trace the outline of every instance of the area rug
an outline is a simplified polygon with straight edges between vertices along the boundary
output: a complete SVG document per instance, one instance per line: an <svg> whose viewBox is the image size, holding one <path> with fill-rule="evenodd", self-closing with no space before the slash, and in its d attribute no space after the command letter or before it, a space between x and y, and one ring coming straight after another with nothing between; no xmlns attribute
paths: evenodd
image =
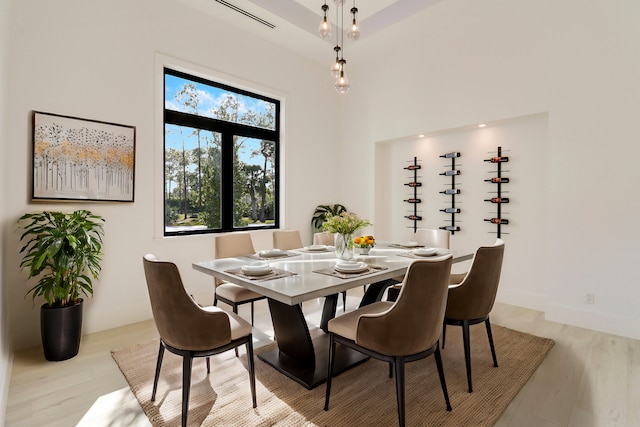
<svg viewBox="0 0 640 427"><path fill-rule="evenodd" d="M201 359L194 360L189 411L189 425L206 426L341 426L367 425L388 426L398 425L395 380L388 377L388 364L372 359L336 377L333 382L329 412L323 410L325 391L324 384L309 391L255 357L258 407L252 408L246 356L243 352L238 358L230 351L211 358L211 373L207 376L205 361ZM473 394L468 392L461 333L461 328L447 327L446 347L442 352L444 371L453 411L447 412L438 377L434 357L406 364L406 422L408 426L492 426L518 392L528 381L554 344L552 340L493 325L493 332L499 366L494 368L484 326L471 328ZM113 351L112 355L153 427L181 425L181 358L169 352L165 354L155 403L150 401L158 346L158 340ZM268 346L256 350L256 354L274 347Z"/></svg>

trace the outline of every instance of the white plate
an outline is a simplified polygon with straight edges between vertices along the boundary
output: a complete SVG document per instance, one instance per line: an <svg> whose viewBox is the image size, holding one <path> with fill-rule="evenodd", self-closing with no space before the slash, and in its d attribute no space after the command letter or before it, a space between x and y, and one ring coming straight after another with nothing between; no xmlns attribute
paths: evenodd
<svg viewBox="0 0 640 427"><path fill-rule="evenodd" d="M325 251L327 250L327 246L325 245L312 245L305 248L305 249L309 251Z"/></svg>
<svg viewBox="0 0 640 427"><path fill-rule="evenodd" d="M415 247L420 246L418 242L411 241L409 242L404 242L400 244L401 246L408 247Z"/></svg>
<svg viewBox="0 0 640 427"><path fill-rule="evenodd" d="M359 273L367 270L369 266L365 263L356 263L351 265L353 265L354 266L345 267L349 264L338 264L334 267L336 271L343 273Z"/></svg>
<svg viewBox="0 0 640 427"><path fill-rule="evenodd" d="M271 249L267 250L263 250L257 253L261 257L267 258L272 257L278 257L283 256L287 254L287 252L279 249Z"/></svg>
<svg viewBox="0 0 640 427"><path fill-rule="evenodd" d="M424 256L426 257L436 255L438 251L437 250L436 248L420 248L414 250L413 253L418 256Z"/></svg>
<svg viewBox="0 0 640 427"><path fill-rule="evenodd" d="M241 267L241 272L246 275L251 276L262 276L271 273L272 269L267 265L246 265Z"/></svg>

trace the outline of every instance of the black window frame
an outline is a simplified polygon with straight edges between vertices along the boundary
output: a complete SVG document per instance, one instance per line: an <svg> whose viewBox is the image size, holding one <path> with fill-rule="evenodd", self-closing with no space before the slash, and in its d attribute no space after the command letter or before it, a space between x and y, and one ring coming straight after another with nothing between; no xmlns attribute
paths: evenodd
<svg viewBox="0 0 640 427"><path fill-rule="evenodd" d="M239 231L275 229L279 228L280 184L280 101L269 97L173 69L164 66L163 75L163 221L163 236L178 236L210 234ZM166 125L183 126L220 133L222 138L221 151L221 227L172 231L166 231L166 194L164 187L166 180ZM234 219L233 168L233 156L234 136L246 137L273 141L275 146L274 161L274 224L267 225L238 227L233 225ZM165 79L167 75L173 76L214 87L234 93L266 101L275 105L275 129L271 130L173 110L167 109L165 104L166 94L166 83Z"/></svg>

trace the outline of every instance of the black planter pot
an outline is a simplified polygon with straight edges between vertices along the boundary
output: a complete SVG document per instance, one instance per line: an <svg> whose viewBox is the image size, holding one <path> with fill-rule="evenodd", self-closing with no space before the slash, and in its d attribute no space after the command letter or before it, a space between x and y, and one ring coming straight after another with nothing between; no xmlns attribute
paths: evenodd
<svg viewBox="0 0 640 427"><path fill-rule="evenodd" d="M60 361L70 359L78 354L81 336L82 326L83 299L77 304L72 306L57 308L51 308L44 304L41 308L41 335L44 354L45 358L50 361Z"/></svg>

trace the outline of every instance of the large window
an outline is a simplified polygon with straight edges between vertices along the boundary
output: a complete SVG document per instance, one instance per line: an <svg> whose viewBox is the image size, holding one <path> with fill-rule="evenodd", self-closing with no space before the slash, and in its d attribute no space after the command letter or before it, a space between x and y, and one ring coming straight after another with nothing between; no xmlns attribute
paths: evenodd
<svg viewBox="0 0 640 427"><path fill-rule="evenodd" d="M173 70L164 69L164 165L164 235L191 234L278 227L278 201L279 101Z"/></svg>

